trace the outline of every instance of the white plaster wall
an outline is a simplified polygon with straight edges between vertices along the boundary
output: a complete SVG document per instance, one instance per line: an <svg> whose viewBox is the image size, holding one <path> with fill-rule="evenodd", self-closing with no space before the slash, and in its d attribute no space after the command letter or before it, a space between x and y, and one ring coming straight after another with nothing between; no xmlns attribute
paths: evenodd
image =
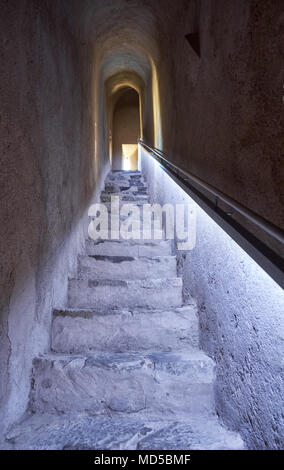
<svg viewBox="0 0 284 470"><path fill-rule="evenodd" d="M149 184L151 200L160 203L190 203L195 205L197 212L197 240L195 249L188 252L177 252L180 273L183 277L185 298L189 294L197 299L199 307L200 341L201 347L217 362L216 401L218 414L229 427L240 432L250 449L283 449L284 439L283 404L284 400L284 356L284 291L182 190L175 184L154 159L140 147L141 166Z"/></svg>

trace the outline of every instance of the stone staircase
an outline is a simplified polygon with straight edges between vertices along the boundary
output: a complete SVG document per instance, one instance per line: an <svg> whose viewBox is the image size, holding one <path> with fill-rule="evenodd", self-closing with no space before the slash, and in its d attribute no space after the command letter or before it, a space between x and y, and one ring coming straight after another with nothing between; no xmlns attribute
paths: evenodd
<svg viewBox="0 0 284 470"><path fill-rule="evenodd" d="M69 281L67 308L54 310L50 353L34 360L33 374L29 410L33 414L11 429L7 436L7 445L19 449L243 449L243 443L239 436L221 426L215 414L214 399L214 362L198 348L198 320L195 302L183 305L182 279L177 276L177 265L170 240L90 240L86 241L86 254L78 256L78 275ZM113 172L108 175L101 197L102 202L109 206L112 194L119 196L121 202L148 203L147 185L140 172Z"/></svg>

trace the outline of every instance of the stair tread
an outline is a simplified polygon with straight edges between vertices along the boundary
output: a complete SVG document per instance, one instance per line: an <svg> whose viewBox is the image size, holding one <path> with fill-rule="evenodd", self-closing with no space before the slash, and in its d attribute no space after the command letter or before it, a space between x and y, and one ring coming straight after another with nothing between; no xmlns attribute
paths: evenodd
<svg viewBox="0 0 284 470"><path fill-rule="evenodd" d="M207 355L203 351L196 348L187 348L187 351L169 352L154 352L156 351L148 352L121 352L117 353L107 352L93 352L82 354L68 354L49 352L41 356L36 357L35 361L47 360L54 361L66 361L69 363L80 360L85 361L83 365L91 366L95 366L98 364L104 364L108 366L119 364L127 366L128 364L141 365L146 360L157 363L164 363L169 362L173 363L182 362L194 362L196 361L205 362L214 368L215 364L214 361Z"/></svg>
<svg viewBox="0 0 284 470"><path fill-rule="evenodd" d="M114 243L112 244L117 244L129 246L141 245L150 246L159 246L160 244L167 245L171 245L171 240L157 239L149 239L151 240L145 239L131 239L127 240L123 239L98 239L96 240L89 238L85 242L88 243L96 245Z"/></svg>
<svg viewBox="0 0 284 470"><path fill-rule="evenodd" d="M79 255L78 260L77 274L79 278L89 279L94 277L97 279L104 279L108 278L115 279L128 279L132 280L136 279L155 278L167 278L177 276L177 268L176 257L171 255L167 256L148 257L140 256L119 256L117 253L116 256L96 255Z"/></svg>
<svg viewBox="0 0 284 470"><path fill-rule="evenodd" d="M195 304L185 307L160 310L140 309L128 309L90 310L86 309L78 311L74 309L70 311L63 310L54 312L52 328L52 350L59 353L69 353L73 354L94 351L122 352L137 351L143 352L154 351L186 351L189 346L198 347L199 342L197 311Z"/></svg>
<svg viewBox="0 0 284 470"><path fill-rule="evenodd" d="M151 307L155 308L166 307L179 307L183 305L182 290L183 283L182 278L174 277L139 279L115 279L110 276L100 279L94 275L84 280L84 276L70 279L68 283L68 307L77 308L89 308L93 305L98 305L102 308L117 307L126 307L130 308L139 307Z"/></svg>
<svg viewBox="0 0 284 470"><path fill-rule="evenodd" d="M139 257L144 256L150 257L160 255L172 255L172 245L171 240L152 240L154 239L146 240L121 240L109 240L111 239L103 240L94 240L88 239L86 242L86 254L113 255L122 255Z"/></svg>
<svg viewBox="0 0 284 470"><path fill-rule="evenodd" d="M174 287L178 287L182 286L182 278L178 277L159 278L147 279L91 279L93 278L86 279L82 279L79 277L74 276L74 277L69 278L69 281L78 281L82 283L89 283L89 287L95 287L99 285L114 286L125 286L129 285L130 286L134 284L141 284L143 287L154 288L159 285L166 286L167 284Z"/></svg>
<svg viewBox="0 0 284 470"><path fill-rule="evenodd" d="M115 263L120 261L118 260L125 261L149 261L172 260L176 260L176 255L167 255L147 256L143 255L139 257L137 256L118 255L97 255L85 254L81 254L77 257L82 258L94 258L95 260L102 261L107 261L111 263Z"/></svg>
<svg viewBox="0 0 284 470"><path fill-rule="evenodd" d="M118 416L108 415L94 416L86 414L75 414L71 414L58 416L46 414L27 417L20 423L14 426L7 435L5 444L1 446L2 449L51 450L75 449L80 450L168 450L239 450L244 449L244 444L238 434L223 427L214 415L185 418L160 419L141 413L134 416Z"/></svg>
<svg viewBox="0 0 284 470"><path fill-rule="evenodd" d="M119 315L127 313L135 314L136 313L143 315L149 314L150 315L160 314L164 312L170 312L182 314L188 312L196 312L196 303L178 307L172 307L159 309L153 308L138 307L132 308L111 308L107 309L87 308L65 308L65 307L54 309L53 315L56 317L64 317L69 316L71 317L92 318L97 315L100 316Z"/></svg>
<svg viewBox="0 0 284 470"><path fill-rule="evenodd" d="M118 195L122 194L128 191L130 192L133 191L139 191L141 190L147 194L148 194L148 187L146 183L141 179L137 178L133 179L134 178L130 179L120 180L106 181L105 183L104 190L103 188L102 193L115 191Z"/></svg>
<svg viewBox="0 0 284 470"><path fill-rule="evenodd" d="M104 196L108 195L113 196L119 197L120 198L123 196L135 196L139 197L142 196L142 199L147 198L149 198L149 194L146 192L142 190L137 189L128 190L130 189L123 189L125 190L115 191L105 190L101 192L101 195Z"/></svg>

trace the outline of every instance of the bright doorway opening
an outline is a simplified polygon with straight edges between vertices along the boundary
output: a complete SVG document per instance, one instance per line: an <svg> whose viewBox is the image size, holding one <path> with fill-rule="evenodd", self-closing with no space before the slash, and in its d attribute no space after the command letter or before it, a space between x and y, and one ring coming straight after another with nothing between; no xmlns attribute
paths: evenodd
<svg viewBox="0 0 284 470"><path fill-rule="evenodd" d="M138 147L137 142L140 136L140 120L139 95L132 87L126 87L120 91L116 99L114 108L113 121L112 159L112 166L113 170L138 170Z"/></svg>
<svg viewBox="0 0 284 470"><path fill-rule="evenodd" d="M138 155L138 145L136 144L123 144L122 147L122 169L126 171L131 170L135 170L137 169Z"/></svg>

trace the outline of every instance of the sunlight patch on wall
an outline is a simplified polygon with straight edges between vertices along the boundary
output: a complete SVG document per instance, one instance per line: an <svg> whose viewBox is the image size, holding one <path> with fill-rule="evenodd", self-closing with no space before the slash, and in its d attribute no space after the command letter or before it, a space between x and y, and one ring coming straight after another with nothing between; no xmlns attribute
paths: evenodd
<svg viewBox="0 0 284 470"><path fill-rule="evenodd" d="M152 83L153 103L153 107L154 129L154 143L155 147L162 150L163 148L162 130L160 102L159 87L157 71L156 67L153 61L151 59L152 73Z"/></svg>

